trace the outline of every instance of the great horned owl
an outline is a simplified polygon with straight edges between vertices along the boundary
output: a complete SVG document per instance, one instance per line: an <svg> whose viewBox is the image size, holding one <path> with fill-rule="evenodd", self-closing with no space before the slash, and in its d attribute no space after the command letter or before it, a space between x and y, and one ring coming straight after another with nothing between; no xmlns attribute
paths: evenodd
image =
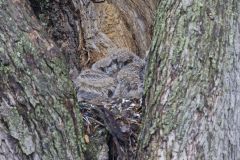
<svg viewBox="0 0 240 160"><path fill-rule="evenodd" d="M112 96L116 87L116 82L114 79L103 72L96 71L92 70L85 70L79 75L75 81L75 85L78 91L78 95L77 96L79 101L86 101L99 97L104 98L108 98Z"/></svg>
<svg viewBox="0 0 240 160"><path fill-rule="evenodd" d="M142 94L143 90L143 80L144 68L145 64L144 61L134 54L129 51L125 49L116 49L109 52L107 57L100 60L93 64L92 68L84 71L79 75L75 83L78 90L78 101L84 101L82 100L88 101L92 99L101 98L109 99L114 98L140 98Z"/></svg>
<svg viewBox="0 0 240 160"><path fill-rule="evenodd" d="M118 72L117 77L117 87L114 93L114 97L131 98L140 98L143 92L143 83L144 65L141 63L132 63L124 67Z"/></svg>
<svg viewBox="0 0 240 160"><path fill-rule="evenodd" d="M98 61L94 64L93 64L92 68L93 70L102 71L111 76L117 75L115 74L125 66L131 63L141 63L141 59L137 56L131 52L126 49L110 49L109 52L108 56Z"/></svg>

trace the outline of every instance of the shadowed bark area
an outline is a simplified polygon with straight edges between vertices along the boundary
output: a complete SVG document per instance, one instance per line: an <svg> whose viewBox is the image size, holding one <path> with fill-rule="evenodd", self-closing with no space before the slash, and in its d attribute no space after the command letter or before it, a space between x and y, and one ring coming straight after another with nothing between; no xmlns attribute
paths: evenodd
<svg viewBox="0 0 240 160"><path fill-rule="evenodd" d="M47 24L48 32L49 34L56 43L64 52L70 63L71 70L75 67L79 70L85 67L91 67L91 65L108 54L108 50L114 48L126 48L138 55L144 57L147 50L148 50L151 40L153 23L156 4L156 0L151 0L147 1L143 0L137 1L136 0L124 1L116 0L118 1L106 0L97 1L91 0L64 0L60 1L55 1L45 2L42 8L41 12L37 12L39 18ZM32 6L36 6L34 2Z"/></svg>
<svg viewBox="0 0 240 160"><path fill-rule="evenodd" d="M240 140L240 96L239 92L240 88L240 67L239 62L240 52L239 48L240 40L240 7L240 2L235 0L223 1L225 0L209 1L205 0L195 1L186 1L162 0L159 4L158 13L152 45L150 52L145 83L146 109L142 132L140 137L138 159L171 159L175 160L184 159L214 159L218 160L229 159L240 159Z"/></svg>
<svg viewBox="0 0 240 160"><path fill-rule="evenodd" d="M21 0L12 0L4 1L0 0L0 5L0 153L0 160L18 160L31 159L38 160L43 159L47 160L54 159L70 160L83 159L82 155L84 142L81 139L82 135L81 120L81 116L75 101L75 92L71 81L68 74L68 70L61 52L50 39L48 39L32 12L28 3Z"/></svg>

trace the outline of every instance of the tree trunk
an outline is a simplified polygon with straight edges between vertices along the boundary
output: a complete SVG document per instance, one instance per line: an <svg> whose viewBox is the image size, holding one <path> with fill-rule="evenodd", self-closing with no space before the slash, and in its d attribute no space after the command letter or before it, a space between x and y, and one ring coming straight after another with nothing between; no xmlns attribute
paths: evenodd
<svg viewBox="0 0 240 160"><path fill-rule="evenodd" d="M77 76L82 69L87 68L100 59L106 56L108 49L115 48L126 48L143 58L150 44L151 40L154 12L157 0L132 0L128 1L116 0L63 0L59 1L39 0L16 0L0 1L0 116L0 152L1 150L0 159L65 159L99 159L99 155L103 153L98 149L107 143L107 132L99 137L93 142L94 138L90 137L90 141L88 145L84 145L83 136L87 142L87 137L82 135L83 130L81 118L81 114L76 103L75 91L71 81ZM98 143L98 139L104 139L104 143Z"/></svg>
<svg viewBox="0 0 240 160"><path fill-rule="evenodd" d="M82 140L82 126L80 112L77 108L74 88L68 74L68 70L63 56L52 40L48 39L44 31L37 21L30 8L29 3L19 0L9 0L7 1L0 1L0 154L0 160L20 160L29 159L38 160L43 159L47 160L54 159L70 160L83 159L83 151L84 143Z"/></svg>
<svg viewBox="0 0 240 160"><path fill-rule="evenodd" d="M199 1L190 1L160 0L152 45L151 46L145 82L145 96L146 106L145 117L143 121L143 127L140 138L139 146L138 159L171 159L176 160L185 159L200 159L233 160L240 159L240 106L240 58L240 51L239 47L240 39L240 2L235 0L223 1L222 0L212 1L203 0Z"/></svg>

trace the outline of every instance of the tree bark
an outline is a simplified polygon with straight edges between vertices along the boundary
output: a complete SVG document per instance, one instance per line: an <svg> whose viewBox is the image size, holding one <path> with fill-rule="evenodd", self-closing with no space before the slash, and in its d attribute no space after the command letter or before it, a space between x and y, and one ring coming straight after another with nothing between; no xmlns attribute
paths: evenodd
<svg viewBox="0 0 240 160"><path fill-rule="evenodd" d="M93 63L102 58L107 54L107 50L113 48L127 48L143 58L151 42L152 29L156 0L136 0L124 1L118 0L114 1L110 0L63 0L59 1L37 0L16 0L0 1L0 117L0 153L0 159L84 159L99 159L99 155L104 154L108 151L100 152L99 147L106 151L107 137L107 133L102 132L93 143L94 138L90 136L90 143L85 146L82 133L83 131L81 117L76 100L75 92L71 80L75 78L84 67L90 67ZM102 138L104 142L98 143Z"/></svg>
<svg viewBox="0 0 240 160"><path fill-rule="evenodd" d="M240 96L239 92L240 86L240 65L239 60L240 52L239 48L240 38L240 2L235 0L223 1L224 0L210 1L205 0L197 1L188 1L162 0L159 4L153 39L150 51L145 83L145 98L146 104L145 117L143 121L143 128L140 136L139 145L138 159L178 159L204 159L229 160L240 159L240 136L239 132L240 124Z"/></svg>
<svg viewBox="0 0 240 160"><path fill-rule="evenodd" d="M47 15L41 17L47 17L48 21L50 25L49 29L49 33L63 51L69 56L71 67L76 66L79 70L87 67L91 67L91 65L108 54L108 50L112 48L126 48L143 58L150 45L152 33L152 29L154 17L154 13L156 6L156 0L136 0L124 1L118 0L114 1L110 0L82 0L78 1L74 0L64 0L60 1L55 1L49 2L49 8L48 12L39 13L42 15Z"/></svg>
<svg viewBox="0 0 240 160"><path fill-rule="evenodd" d="M19 0L1 1L0 2L0 160L22 160L29 159L38 160L43 159L47 160L54 159L70 160L83 159L83 153L84 143L82 140L82 135L81 116L76 104L75 92L71 81L68 74L68 70L63 56L52 40L47 37L46 33L39 24L31 10L28 2Z"/></svg>

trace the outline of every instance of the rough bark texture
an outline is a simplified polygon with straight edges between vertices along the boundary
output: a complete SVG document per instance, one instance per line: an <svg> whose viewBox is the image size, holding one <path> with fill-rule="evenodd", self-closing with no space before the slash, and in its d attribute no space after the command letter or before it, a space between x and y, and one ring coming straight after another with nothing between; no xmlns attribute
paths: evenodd
<svg viewBox="0 0 240 160"><path fill-rule="evenodd" d="M83 159L83 145L82 136L81 117L75 101L75 92L71 81L68 74L68 70L63 55L51 40L47 38L46 34L39 24L30 8L29 4L25 1L19 0L0 0L0 160L23 160L28 159L41 160L39 159L48 160L55 159L70 160Z"/></svg>
<svg viewBox="0 0 240 160"><path fill-rule="evenodd" d="M0 159L83 159L82 153L85 146L81 138L85 136L85 141L89 143L87 150L85 150L85 158L90 159L105 159L109 157L108 148L109 144L107 134L105 130L95 137L90 137L90 143L86 135L82 137L81 117L75 101L75 92L70 77L74 79L84 67L89 67L94 63L108 54L108 50L114 48L126 48L139 56L144 57L151 40L154 12L157 0L130 0L126 1L118 0L62 0L58 1L40 0L10 0L8 1L0 0L0 121Z"/></svg>
<svg viewBox="0 0 240 160"><path fill-rule="evenodd" d="M240 2L236 0L230 0L226 1L222 0L211 1L205 0L196 1L188 0L161 0L159 6L152 46L150 52L148 70L145 83L146 99L146 112L144 120L144 126L140 138L139 159L174 159L178 160L183 159L200 159L233 160L240 159L240 136L239 132L240 124L240 96L239 92L240 86L240 51L239 47L240 39Z"/></svg>
<svg viewBox="0 0 240 160"><path fill-rule="evenodd" d="M47 22L49 30L49 35L51 35L58 45L65 53L66 55L70 56L70 62L71 68L77 67L78 71L84 67L90 67L93 63L102 58L108 53L108 49L113 48L126 48L138 55L144 58L146 51L147 51L151 41L152 30L156 0L151 0L147 1L143 0L132 0L128 1L116 0L117 1L105 0L98 1L90 0L64 0L60 1L52 1L47 4L48 12L42 12L38 13L41 19Z"/></svg>

